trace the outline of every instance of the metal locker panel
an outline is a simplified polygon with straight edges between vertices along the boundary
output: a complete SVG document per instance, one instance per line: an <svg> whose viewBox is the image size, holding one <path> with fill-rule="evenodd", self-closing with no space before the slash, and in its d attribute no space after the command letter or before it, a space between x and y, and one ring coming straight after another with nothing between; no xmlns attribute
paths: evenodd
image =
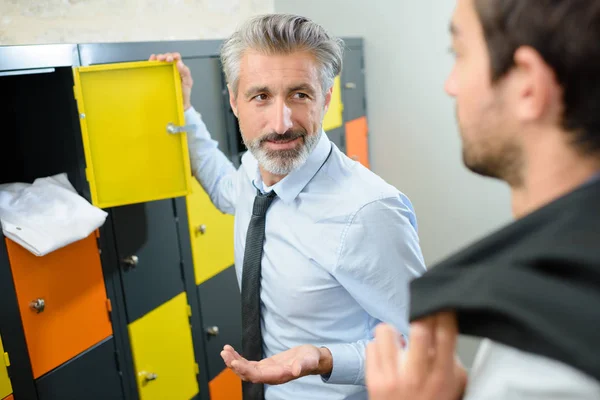
<svg viewBox="0 0 600 400"><path fill-rule="evenodd" d="M241 297L236 275L235 267L230 267L217 275L198 286L198 291L204 327L207 334L206 349L209 379L213 379L221 373L226 367L220 355L225 344L229 344L236 349L241 349Z"/></svg>
<svg viewBox="0 0 600 400"><path fill-rule="evenodd" d="M234 263L234 216L224 214L213 205L210 199L195 178L192 184L192 194L186 197L189 223L189 227L196 283L197 285L211 278L230 266Z"/></svg>
<svg viewBox="0 0 600 400"><path fill-rule="evenodd" d="M111 214L121 272L128 322L136 320L165 302L184 290L184 284L181 271L181 261L173 202L169 199L113 208Z"/></svg>
<svg viewBox="0 0 600 400"><path fill-rule="evenodd" d="M210 400L242 400L242 386L241 379L230 369L228 368L223 370L220 374L211 381L209 385L210 389Z"/></svg>
<svg viewBox="0 0 600 400"><path fill-rule="evenodd" d="M89 184L93 204L102 208L138 203L187 195L190 189L190 166L186 135L175 127L184 125L183 108L180 77L175 63L152 61L109 64L74 68L75 90L80 117Z"/></svg>
<svg viewBox="0 0 600 400"><path fill-rule="evenodd" d="M111 335L112 328L107 307L107 298L95 233L86 238L41 257L36 256L10 239L6 239L6 243L19 305L20 312L34 377L37 378L58 366Z"/></svg>
<svg viewBox="0 0 600 400"><path fill-rule="evenodd" d="M97 345L79 355L65 364L36 380L36 384L38 391L39 400L78 400L82 399L91 400L115 400L124 399L123 389L116 362L114 338L112 336Z"/></svg>
<svg viewBox="0 0 600 400"><path fill-rule="evenodd" d="M366 95L364 70L363 65L363 47L350 47L344 54L341 88L342 86L342 99L344 106L343 113L344 117L344 121L350 121L366 115L366 110L365 99Z"/></svg>
<svg viewBox="0 0 600 400"><path fill-rule="evenodd" d="M342 103L341 86L341 80L340 76L336 76L334 82L332 94L328 110L324 117L323 124L323 129L326 131L332 130L342 126L343 122L343 118L342 118L344 106Z"/></svg>
<svg viewBox="0 0 600 400"><path fill-rule="evenodd" d="M362 117L346 123L346 151L348 156L353 159L362 163L365 167L369 168L368 143L368 126L366 117Z"/></svg>
<svg viewBox="0 0 600 400"><path fill-rule="evenodd" d="M129 325L129 329L137 381L141 400L187 400L196 395L199 391L189 318L187 297L185 291L138 320Z"/></svg>
<svg viewBox="0 0 600 400"><path fill-rule="evenodd" d="M204 57L202 58L184 58L184 62L190 69L194 83L196 84L192 87L191 102L196 111L202 115L202 119L211 135L212 139L217 140L219 149L230 158L233 154L231 150L231 144L227 134L225 117L226 109L230 104L224 105L222 90L222 79L220 63L218 58L214 57Z"/></svg>
<svg viewBox="0 0 600 400"><path fill-rule="evenodd" d="M343 126L326 132L327 135L331 142L333 142L344 154L346 151L346 146L345 139L346 141L345 132L345 127Z"/></svg>
<svg viewBox="0 0 600 400"><path fill-rule="evenodd" d="M0 398L4 398L12 393L12 387L7 368L10 366L10 362L8 353L5 353L1 337L0 338Z"/></svg>

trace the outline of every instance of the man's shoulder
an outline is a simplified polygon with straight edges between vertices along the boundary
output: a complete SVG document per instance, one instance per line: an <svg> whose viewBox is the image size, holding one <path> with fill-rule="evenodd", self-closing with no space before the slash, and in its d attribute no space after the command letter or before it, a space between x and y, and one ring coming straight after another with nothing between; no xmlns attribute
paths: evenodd
<svg viewBox="0 0 600 400"><path fill-rule="evenodd" d="M323 166L313 181L314 186L322 188L328 192L331 201L340 205L343 203L347 207L351 209L359 209L369 204L380 200L397 201L402 202L406 197L400 190L384 180L384 179L358 162L351 159L344 154L335 146L329 159Z"/></svg>

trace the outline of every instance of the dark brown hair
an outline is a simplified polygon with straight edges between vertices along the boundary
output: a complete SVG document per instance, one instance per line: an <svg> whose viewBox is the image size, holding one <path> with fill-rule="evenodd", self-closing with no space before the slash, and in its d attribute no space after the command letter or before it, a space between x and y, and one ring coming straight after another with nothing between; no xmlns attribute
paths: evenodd
<svg viewBox="0 0 600 400"><path fill-rule="evenodd" d="M558 82L564 90L564 112L562 127L573 134L573 141L583 152L600 154L600 0L475 0L475 6L481 22L491 58L492 78L494 82L502 78L514 65L514 53L520 46L529 46L534 48L554 71Z"/></svg>

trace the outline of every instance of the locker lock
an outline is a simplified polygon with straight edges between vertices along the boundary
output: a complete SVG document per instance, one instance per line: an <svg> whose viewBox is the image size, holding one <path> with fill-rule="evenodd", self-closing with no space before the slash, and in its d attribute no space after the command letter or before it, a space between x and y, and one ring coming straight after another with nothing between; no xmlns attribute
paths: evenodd
<svg viewBox="0 0 600 400"><path fill-rule="evenodd" d="M353 82L348 82L345 84L345 88L348 89L356 89L357 85Z"/></svg>
<svg viewBox="0 0 600 400"><path fill-rule="evenodd" d="M35 300L30 303L30 308L39 314L45 310L45 303L44 299L40 298Z"/></svg>
<svg viewBox="0 0 600 400"><path fill-rule="evenodd" d="M133 268L138 265L139 260L137 256L136 255L133 255L126 257L123 259L123 263L127 266Z"/></svg>
<svg viewBox="0 0 600 400"><path fill-rule="evenodd" d="M192 124L183 126L179 126L169 122L167 125L166 129L169 134L175 134L184 132L188 132L192 131L196 129L196 125Z"/></svg>

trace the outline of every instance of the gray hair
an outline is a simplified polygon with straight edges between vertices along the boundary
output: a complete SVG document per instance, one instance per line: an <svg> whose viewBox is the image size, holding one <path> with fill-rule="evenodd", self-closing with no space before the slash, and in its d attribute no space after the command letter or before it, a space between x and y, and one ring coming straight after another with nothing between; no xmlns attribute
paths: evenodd
<svg viewBox="0 0 600 400"><path fill-rule="evenodd" d="M343 40L330 36L324 28L305 17L287 14L267 14L254 17L246 22L224 42L221 48L221 60L227 83L231 86L233 93L237 94L241 58L246 50L251 49L270 55L279 54L290 54L297 51L309 51L314 55L320 65L321 85L324 93L333 86L334 79L342 71Z"/></svg>

